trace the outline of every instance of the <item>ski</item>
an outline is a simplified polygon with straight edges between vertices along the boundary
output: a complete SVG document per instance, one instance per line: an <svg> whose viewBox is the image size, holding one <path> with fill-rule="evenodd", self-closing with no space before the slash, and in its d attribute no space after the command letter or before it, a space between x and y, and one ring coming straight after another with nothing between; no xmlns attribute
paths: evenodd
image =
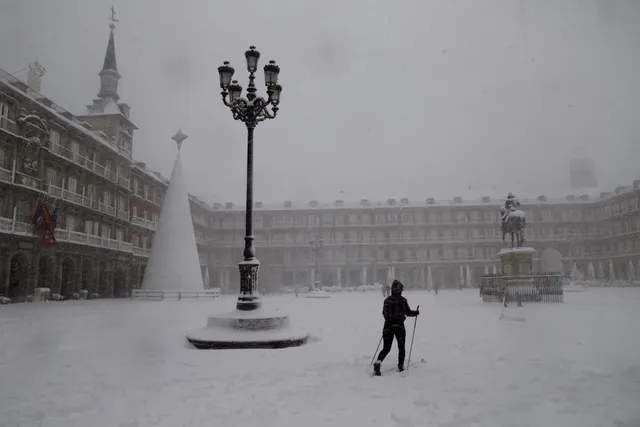
<svg viewBox="0 0 640 427"><path fill-rule="evenodd" d="M403 372L419 364L426 364L426 360L422 358L418 361L413 362L409 365L407 366ZM403 373L399 371L398 370L396 366L384 369L381 370L381 375L387 373L394 371L398 373ZM374 372L370 373L370 376L373 377L377 376Z"/></svg>

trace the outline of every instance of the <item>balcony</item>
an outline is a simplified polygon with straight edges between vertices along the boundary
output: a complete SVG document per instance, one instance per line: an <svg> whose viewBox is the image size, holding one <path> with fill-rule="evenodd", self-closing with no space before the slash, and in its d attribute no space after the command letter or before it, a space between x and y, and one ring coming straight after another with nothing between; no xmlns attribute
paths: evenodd
<svg viewBox="0 0 640 427"><path fill-rule="evenodd" d="M117 240L93 235L85 233L62 229L55 229L55 237L58 242L64 242L102 248L124 252L133 253L132 244L127 242Z"/></svg>
<svg viewBox="0 0 640 427"><path fill-rule="evenodd" d="M101 212L108 214L106 215L115 216L116 211L114 207L114 206L109 205L102 202L99 202L98 206L98 210Z"/></svg>
<svg viewBox="0 0 640 427"><path fill-rule="evenodd" d="M0 116L0 129L2 129L8 132L16 135L18 134L18 130L16 122L6 117L2 116Z"/></svg>
<svg viewBox="0 0 640 427"><path fill-rule="evenodd" d="M132 216L131 221L132 224L144 227L155 231L156 227L157 224L153 221L142 218L136 216Z"/></svg>
<svg viewBox="0 0 640 427"><path fill-rule="evenodd" d="M50 142L49 145L50 152L100 176L124 188L129 189L130 186L129 179L124 177L120 177L114 172L86 157L78 153L73 152L59 144Z"/></svg>
<svg viewBox="0 0 640 427"><path fill-rule="evenodd" d="M135 246L132 247L133 253L133 254L137 256L141 256L148 257L150 254L150 249L142 248Z"/></svg>
<svg viewBox="0 0 640 427"><path fill-rule="evenodd" d="M125 188L129 188L130 186L129 178L118 176L118 185Z"/></svg>
<svg viewBox="0 0 640 427"><path fill-rule="evenodd" d="M119 251L136 255L144 256L148 256L148 249L134 248L132 244L128 242L102 237L80 232L62 229L56 229L54 233L56 240L60 243L67 243ZM31 225L23 222L19 222L12 218L8 218L0 217L0 233L38 237L33 234Z"/></svg>
<svg viewBox="0 0 640 427"><path fill-rule="evenodd" d="M146 192L140 187L136 187L132 190L134 195L134 196L154 204L158 206L162 207L163 199L163 197L157 195L153 195L149 192L144 193Z"/></svg>
<svg viewBox="0 0 640 427"><path fill-rule="evenodd" d="M13 174L11 170L0 168L0 181L10 183L13 181Z"/></svg>
<svg viewBox="0 0 640 427"><path fill-rule="evenodd" d="M41 188L42 181L36 178L19 172L15 172L14 177L14 182L12 183L19 185L31 188L38 190Z"/></svg>
<svg viewBox="0 0 640 427"><path fill-rule="evenodd" d="M194 216L192 214L192 222L193 222L204 227L208 227L208 225L207 221L204 217Z"/></svg>
<svg viewBox="0 0 640 427"><path fill-rule="evenodd" d="M453 236L444 237L442 236L430 236L426 238L422 237L373 237L357 239L325 237L324 242L325 246L355 246L378 245L451 245L467 246L473 244L484 243L502 245L501 236L471 236L467 237ZM308 240L268 240L257 238L254 243L258 247L287 247L296 248L309 247ZM529 243L542 242L566 242L566 238L559 235L538 235L530 234L525 236ZM209 239L207 243L215 247L224 248L234 248L241 247L243 243L242 239L219 241ZM604 237L599 234L582 234L573 236L576 240L597 240ZM510 242L510 236L506 237Z"/></svg>
<svg viewBox="0 0 640 427"><path fill-rule="evenodd" d="M102 202L95 200L83 195L51 184L46 184L46 193L56 198L60 198L71 203L89 208L106 214L112 216L117 217L125 221L129 221L129 216L128 211L120 210L117 211L113 206L107 205Z"/></svg>

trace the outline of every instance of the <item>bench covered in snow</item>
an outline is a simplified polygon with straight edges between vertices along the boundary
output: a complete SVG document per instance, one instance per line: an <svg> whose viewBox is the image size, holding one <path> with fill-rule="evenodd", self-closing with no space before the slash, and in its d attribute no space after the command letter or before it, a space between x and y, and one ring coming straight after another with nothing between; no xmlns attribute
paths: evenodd
<svg viewBox="0 0 640 427"><path fill-rule="evenodd" d="M180 300L184 298L216 298L220 296L220 289L217 288L199 291L175 290L150 290L134 289L132 292L132 299L152 299L156 300L169 299L176 299Z"/></svg>

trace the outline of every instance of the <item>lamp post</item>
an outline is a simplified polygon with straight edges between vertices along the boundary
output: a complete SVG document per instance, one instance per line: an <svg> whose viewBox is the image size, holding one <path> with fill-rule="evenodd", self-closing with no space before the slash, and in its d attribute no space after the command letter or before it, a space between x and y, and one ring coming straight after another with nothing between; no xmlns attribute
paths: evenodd
<svg viewBox="0 0 640 427"><path fill-rule="evenodd" d="M240 292L237 303L237 310L249 311L260 308L261 304L258 292L258 272L260 264L255 254L253 231L253 136L255 127L262 121L276 118L282 87L278 84L279 66L272 60L263 67L264 72L267 98L263 98L256 95L255 74L258 68L259 52L252 46L245 53L247 68L249 75L249 83L246 90L246 97L242 95L242 89L237 80L232 80L235 71L226 60L218 69L223 103L230 109L234 120L242 121L246 125L247 131L247 173L246 196L245 241L243 254L244 260L239 263L240 281Z"/></svg>
<svg viewBox="0 0 640 427"><path fill-rule="evenodd" d="M319 289L319 284L320 282L318 278L319 277L318 272L318 252L322 249L323 245L323 239L319 238L319 236L315 235L313 240L310 241L311 248L314 253L315 261L315 273L314 282L312 285L313 289Z"/></svg>
<svg viewBox="0 0 640 427"><path fill-rule="evenodd" d="M576 279L573 277L574 268L573 270L573 263L572 244L574 240L574 234L573 229L567 229L566 231L567 235L566 239L567 243L567 250L568 254L567 255L568 265L569 277L572 281Z"/></svg>

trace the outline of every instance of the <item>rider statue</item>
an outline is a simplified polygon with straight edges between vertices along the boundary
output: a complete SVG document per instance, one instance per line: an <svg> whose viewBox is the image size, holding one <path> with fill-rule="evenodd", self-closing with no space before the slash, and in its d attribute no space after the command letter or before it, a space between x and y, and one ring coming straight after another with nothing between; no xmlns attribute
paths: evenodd
<svg viewBox="0 0 640 427"><path fill-rule="evenodd" d="M519 200L511 193L509 193L504 205L500 208L502 221L501 224L503 242L506 243L506 234L511 234L511 246L521 247L525 243L524 230L526 224L526 220L524 217L524 212L516 209L520 204Z"/></svg>
<svg viewBox="0 0 640 427"><path fill-rule="evenodd" d="M520 203L517 197L516 197L511 193L509 193L505 202L502 218L502 222L506 222L510 212L514 210L515 210L515 208L520 206Z"/></svg>

